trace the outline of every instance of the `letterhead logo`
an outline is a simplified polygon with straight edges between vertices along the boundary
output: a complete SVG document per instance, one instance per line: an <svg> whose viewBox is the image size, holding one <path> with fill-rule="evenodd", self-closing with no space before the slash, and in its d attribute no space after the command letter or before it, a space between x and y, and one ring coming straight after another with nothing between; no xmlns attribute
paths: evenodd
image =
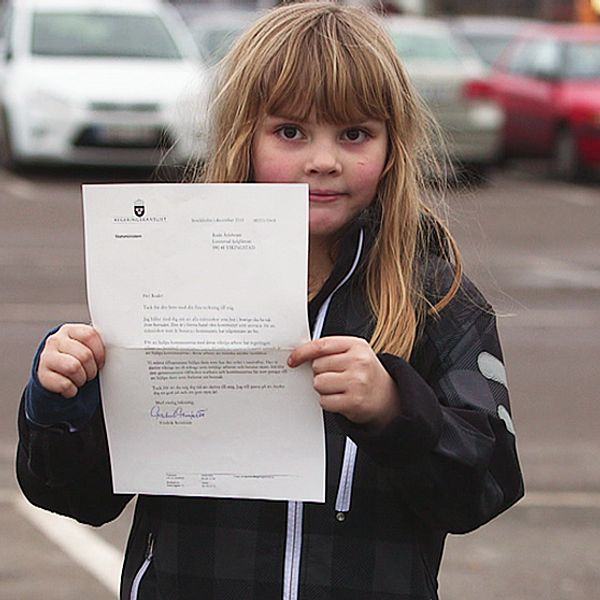
<svg viewBox="0 0 600 600"><path fill-rule="evenodd" d="M135 201L133 209L134 211L134 215L139 218L141 219L145 214L145 206L143 200L139 199Z"/></svg>
<svg viewBox="0 0 600 600"><path fill-rule="evenodd" d="M146 209L144 200L138 197L134 197L127 200L127 203L130 207L133 206L133 216L130 212L131 208L127 210L127 215L112 216L112 222L124 225L129 225L133 224L138 225L146 225L162 223L167 223L168 217L166 216L153 214L152 216L148 216L148 212ZM153 202L151 212L155 213L157 209L157 204ZM132 201L132 205L128 203Z"/></svg>

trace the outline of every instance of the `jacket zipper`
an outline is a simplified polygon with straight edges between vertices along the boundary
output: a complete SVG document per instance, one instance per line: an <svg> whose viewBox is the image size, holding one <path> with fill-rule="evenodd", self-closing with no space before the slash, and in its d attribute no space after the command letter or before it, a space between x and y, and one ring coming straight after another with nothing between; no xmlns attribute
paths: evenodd
<svg viewBox="0 0 600 600"><path fill-rule="evenodd" d="M130 595L130 600L137 600L141 582L152 561L153 555L154 538L151 532L148 535L146 548L144 561L133 579Z"/></svg>
<svg viewBox="0 0 600 600"><path fill-rule="evenodd" d="M303 512L303 502L292 501L288 503L286 548L284 568L284 577L283 600L297 600L298 596L300 565L302 538Z"/></svg>
<svg viewBox="0 0 600 600"><path fill-rule="evenodd" d="M357 452L357 446L351 439L347 437L345 442L345 446L342 467L335 506L336 518L339 522L343 522L350 509L353 482Z"/></svg>
<svg viewBox="0 0 600 600"><path fill-rule="evenodd" d="M283 600L297 600L299 593L300 563L302 548L303 522L303 502L289 501L288 505L285 555L284 562ZM358 266L362 252L364 241L364 231L361 229L353 264L346 275L335 288L320 307L315 323L312 339L317 339L321 336L329 306L334 295L350 278ZM349 509L356 448L354 450L354 459L350 456L346 459L349 443L354 444L351 440L347 439L344 457L344 466L348 459L351 463L343 467L337 499L342 495L345 500L347 498L347 507L345 511L337 509L338 503L336 499L336 507L337 515L344 515L344 518L337 520L344 520L345 514ZM343 476L348 471L349 477ZM344 485L344 491L342 494L342 485ZM339 505L345 507L345 502Z"/></svg>

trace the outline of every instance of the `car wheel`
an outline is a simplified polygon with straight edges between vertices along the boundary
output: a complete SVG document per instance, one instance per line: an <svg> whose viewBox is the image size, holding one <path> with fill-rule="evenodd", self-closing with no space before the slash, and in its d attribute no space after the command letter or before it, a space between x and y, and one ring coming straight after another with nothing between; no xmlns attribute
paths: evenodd
<svg viewBox="0 0 600 600"><path fill-rule="evenodd" d="M583 175L583 171L578 151L576 139L571 130L567 127L562 127L556 135L552 168L552 174L564 180L571 181L577 180Z"/></svg>
<svg viewBox="0 0 600 600"><path fill-rule="evenodd" d="M4 167L4 168L13 170L17 168L18 164L14 155L8 119L5 112L3 110L0 116L0 166Z"/></svg>
<svg viewBox="0 0 600 600"><path fill-rule="evenodd" d="M510 157L505 143L501 141L496 149L492 163L495 167L502 168L507 167Z"/></svg>

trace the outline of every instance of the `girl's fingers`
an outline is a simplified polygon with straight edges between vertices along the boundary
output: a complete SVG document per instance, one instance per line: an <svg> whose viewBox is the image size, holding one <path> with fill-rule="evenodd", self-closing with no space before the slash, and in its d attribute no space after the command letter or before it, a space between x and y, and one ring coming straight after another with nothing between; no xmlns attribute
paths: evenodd
<svg viewBox="0 0 600 600"><path fill-rule="evenodd" d="M341 373L327 372L316 375L313 379L313 388L321 395L342 394L346 392L346 377Z"/></svg>
<svg viewBox="0 0 600 600"><path fill-rule="evenodd" d="M66 398L72 398L78 393L78 387L69 378L52 371L47 370L43 373L39 373L40 382L45 389L51 392L61 395Z"/></svg>
<svg viewBox="0 0 600 600"><path fill-rule="evenodd" d="M73 338L67 337L56 341L53 345L54 352L49 354L49 359L53 361L49 368L63 374L69 376L73 371L74 367L68 357L71 357L79 363L84 371L86 380L92 379L97 376L98 368L95 356L92 350L87 346ZM61 368L61 363L67 370L63 372Z"/></svg>
<svg viewBox="0 0 600 600"><path fill-rule="evenodd" d="M357 344L368 344L364 339L347 336L332 336L322 338L309 342L298 347L289 355L288 364L291 367L296 367L308 361L313 361L321 357L336 354L341 354L348 351Z"/></svg>
<svg viewBox="0 0 600 600"><path fill-rule="evenodd" d="M73 382L77 387L83 386L88 380L88 376L86 371L80 360L76 357L68 353L56 352L49 352L47 356L43 356L40 361L40 368L38 373L38 377L43 386L46 371L53 373L66 378Z"/></svg>
<svg viewBox="0 0 600 600"><path fill-rule="evenodd" d="M292 368L304 362L311 361L313 370L313 387L319 395L321 408L326 411L343 415L351 421L358 423L368 423L375 427L383 427L401 412L397 386L381 364L367 341L361 338L346 336L320 338L295 349L290 356L288 363Z"/></svg>
<svg viewBox="0 0 600 600"><path fill-rule="evenodd" d="M44 348L40 356L40 361L38 369L38 377L43 387L53 392L60 393L66 397L73 397L79 388L97 375L98 371L104 364L105 354L104 346L98 332L92 327L88 325L67 324L62 326L56 333L48 337Z"/></svg>
<svg viewBox="0 0 600 600"><path fill-rule="evenodd" d="M348 359L347 352L343 354L337 354L316 358L312 363L313 373L316 375L321 373L332 372L340 373L345 371L348 367Z"/></svg>
<svg viewBox="0 0 600 600"><path fill-rule="evenodd" d="M327 395L320 395L320 404L322 409L328 412L335 413L343 414L343 407L345 402L345 398L343 394L331 394Z"/></svg>
<svg viewBox="0 0 600 600"><path fill-rule="evenodd" d="M63 326L59 332L63 330L66 337L79 342L89 349L93 355L98 368L102 368L105 360L105 348L99 333L92 327L88 325L83 325L77 324Z"/></svg>

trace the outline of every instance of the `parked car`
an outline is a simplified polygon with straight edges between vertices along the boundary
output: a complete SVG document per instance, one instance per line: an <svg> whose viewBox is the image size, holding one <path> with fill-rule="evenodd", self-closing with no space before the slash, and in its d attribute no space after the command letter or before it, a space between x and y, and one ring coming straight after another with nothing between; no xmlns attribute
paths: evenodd
<svg viewBox="0 0 600 600"><path fill-rule="evenodd" d="M473 49L454 36L446 23L433 19L400 16L386 18L384 22L413 83L446 135L450 157L458 164L480 172L495 162L499 151L504 116L501 108L493 96L486 80L486 67Z"/></svg>
<svg viewBox="0 0 600 600"><path fill-rule="evenodd" d="M170 162L180 162L204 149L202 120L191 121L196 96L204 85L203 70L190 34L175 9L157 0L12 0L6 4L2 22L0 56L0 162L6 167L35 162L149 166L157 164L166 153Z"/></svg>
<svg viewBox="0 0 600 600"><path fill-rule="evenodd" d="M563 179L575 179L600 168L600 25L555 24L543 26L528 30L511 45L493 70L491 81L496 96L502 104L506 113L506 121L503 133L503 151L507 157L542 157L551 159L552 171Z"/></svg>
<svg viewBox="0 0 600 600"><path fill-rule="evenodd" d="M490 67L496 62L502 53L515 38L525 29L542 23L538 20L504 16L468 16L458 17L449 21L452 31L471 45L483 61Z"/></svg>

